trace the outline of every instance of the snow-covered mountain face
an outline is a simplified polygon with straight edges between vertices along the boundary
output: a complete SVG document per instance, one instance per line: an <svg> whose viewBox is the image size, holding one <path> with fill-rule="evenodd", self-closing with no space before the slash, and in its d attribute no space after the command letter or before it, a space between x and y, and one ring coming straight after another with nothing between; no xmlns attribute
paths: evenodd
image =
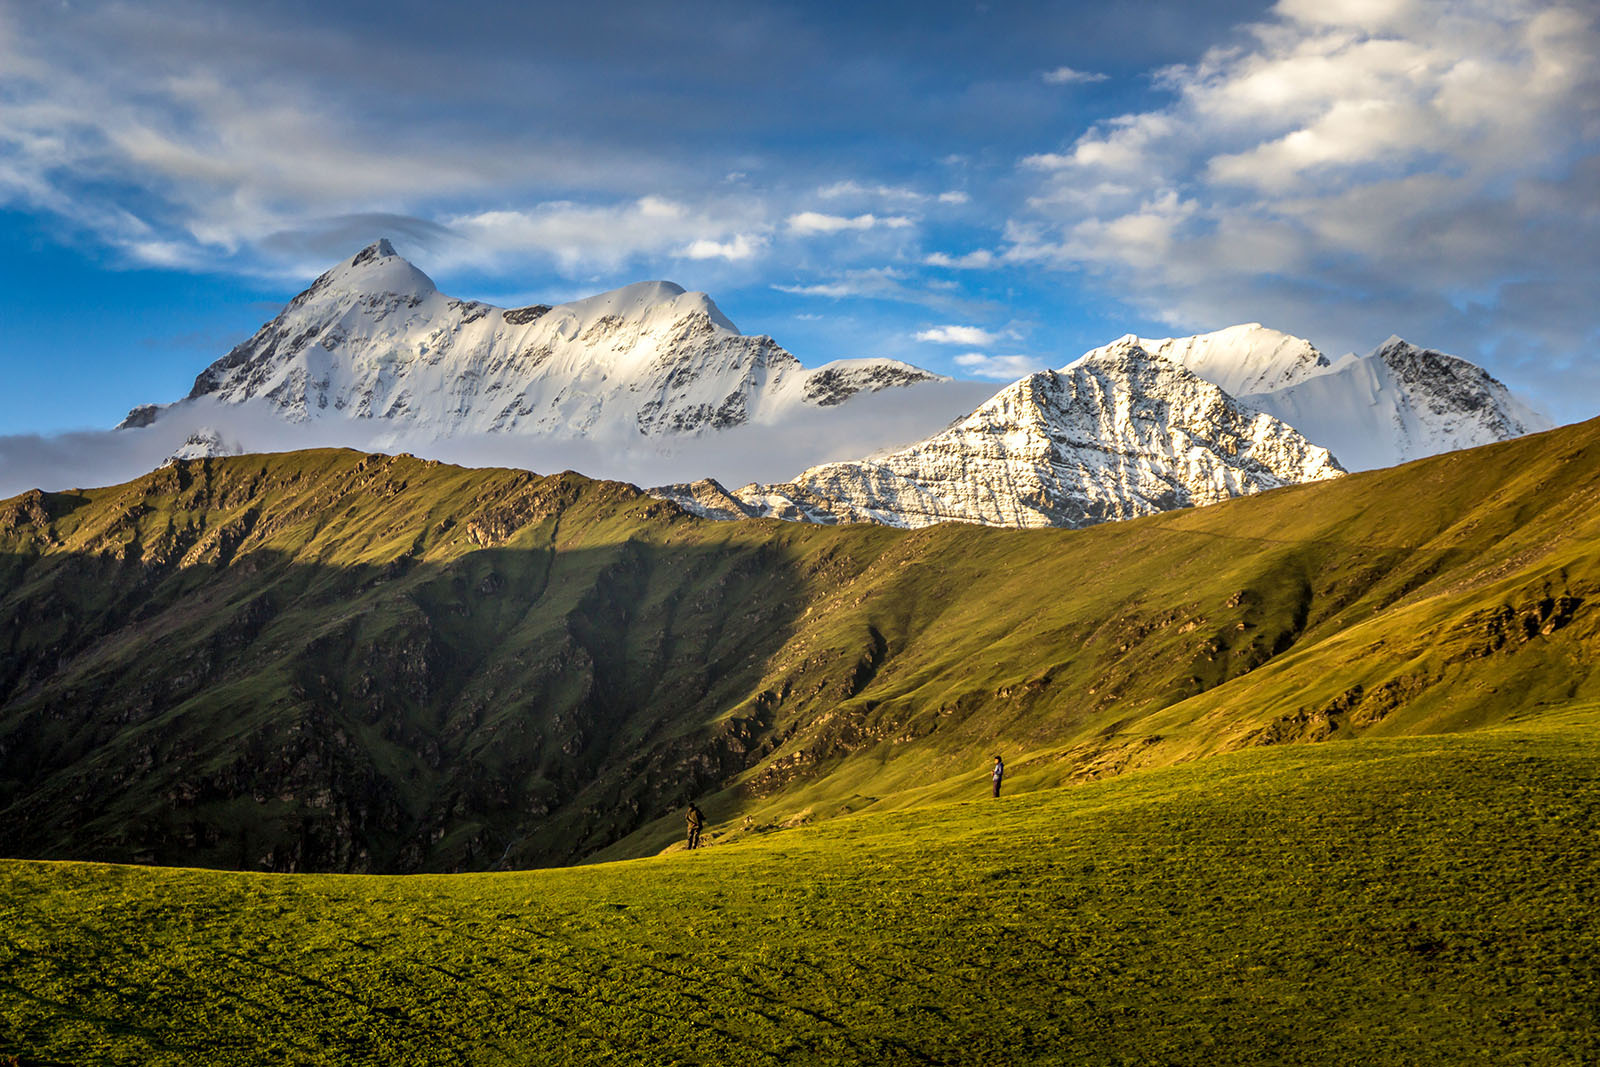
<svg viewBox="0 0 1600 1067"><path fill-rule="evenodd" d="M690 435L775 420L797 409L835 406L860 393L943 379L893 359L842 360L809 370L768 336L743 336L704 293L689 293L669 282L644 282L568 304L507 309L441 295L430 279L381 240L323 275L251 338L201 372L189 397L233 404L262 400L293 422L328 419L385 420L415 436L502 433L576 438L629 431L651 437ZM148 404L132 411L123 426L140 427L165 416L160 408Z"/></svg>
<svg viewBox="0 0 1600 1067"><path fill-rule="evenodd" d="M666 487L657 492L698 513L725 518L760 515L816 522L867 521L913 528L951 520L1015 527L1081 526L1218 501L1288 484L1336 477L1344 472L1330 454L1275 418L1243 406L1178 363L1129 343L1088 354L1062 370L1036 373L1004 389L959 424L920 443L878 459L816 466L783 485L753 484L731 493L711 481Z"/></svg>
<svg viewBox="0 0 1600 1067"><path fill-rule="evenodd" d="M1330 448L1349 469L1366 471L1450 451L1498 442L1552 428L1553 422L1512 395L1505 386L1475 364L1392 337L1366 357L1346 356L1323 372L1269 392L1242 395L1240 400L1297 427L1311 439Z"/></svg>
<svg viewBox="0 0 1600 1067"><path fill-rule="evenodd" d="M1235 326L1211 333L1179 338L1143 339L1130 334L1084 355L1088 357L1135 345L1154 355L1174 361L1235 397L1273 391L1317 375L1330 367L1330 361L1307 340L1253 323Z"/></svg>
<svg viewBox="0 0 1600 1067"><path fill-rule="evenodd" d="M1552 422L1513 396L1504 385L1472 363L1392 337L1366 357L1348 355L1333 363L1306 340L1252 323L1192 337L1150 340L1129 335L1088 355L1136 346L1180 363L1244 403L1293 426L1311 440L1329 449L1348 470L1375 469L1448 451L1492 443L1551 428Z"/></svg>

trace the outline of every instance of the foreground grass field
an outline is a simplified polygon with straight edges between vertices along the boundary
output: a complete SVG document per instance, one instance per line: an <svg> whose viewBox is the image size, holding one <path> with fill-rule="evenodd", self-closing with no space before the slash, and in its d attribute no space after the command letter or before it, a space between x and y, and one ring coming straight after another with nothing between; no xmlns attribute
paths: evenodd
<svg viewBox="0 0 1600 1067"><path fill-rule="evenodd" d="M445 876L283 876L13 861L0 862L0 1062L41 1063L1164 1063L1570 1064L1600 1062L1600 745L1600 708L1584 705L1474 733L1257 749L1091 784L884 814L868 814L629 863L519 873Z"/></svg>

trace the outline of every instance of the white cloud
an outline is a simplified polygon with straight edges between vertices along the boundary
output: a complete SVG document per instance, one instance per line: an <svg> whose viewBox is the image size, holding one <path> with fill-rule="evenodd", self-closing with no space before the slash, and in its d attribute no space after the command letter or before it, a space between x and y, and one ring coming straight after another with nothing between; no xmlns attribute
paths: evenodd
<svg viewBox="0 0 1600 1067"><path fill-rule="evenodd" d="M869 199L910 203L920 203L930 199L927 194L910 187L881 184L866 185L853 180L842 180L817 189L817 195L825 199Z"/></svg>
<svg viewBox="0 0 1600 1067"><path fill-rule="evenodd" d="M861 299L890 301L924 306L949 315L969 315L992 314L995 309L984 303L965 298L952 288L941 286L936 282L918 278L908 272L892 267L873 268L843 271L824 281L799 284L774 284L774 290L795 295L831 299Z"/></svg>
<svg viewBox="0 0 1600 1067"><path fill-rule="evenodd" d="M720 241L701 238L690 243L680 254L693 260L720 259L739 261L750 259L765 247L766 238L740 233L734 235L730 240Z"/></svg>
<svg viewBox="0 0 1600 1067"><path fill-rule="evenodd" d="M532 210L498 210L446 218L443 223L460 239L444 251L447 262L452 253L464 259L501 256L542 256L552 258L567 272L596 268L613 270L637 256L671 254L699 260L711 259L746 260L760 253L766 239L750 226L759 226L760 205L735 201L719 205L720 211L653 195L623 203L594 205L560 201L542 204Z"/></svg>
<svg viewBox="0 0 1600 1067"><path fill-rule="evenodd" d="M1197 63L1160 72L1159 83L1175 95L1169 105L1104 121L1062 148L1026 156L1019 168L1035 182L1026 210L1009 223L1004 259L1089 270L1117 295L1176 328L1208 328L1231 321L1264 320L1312 337L1331 350L1368 347L1393 331L1482 360L1501 353L1500 373L1517 367L1511 346L1552 357L1600 341L1600 319L1530 315L1533 309L1569 306L1572 278L1600 275L1600 211L1583 178L1600 167L1600 28L1595 7L1546 0L1281 0L1265 21L1245 28L1241 43L1209 52Z"/></svg>
<svg viewBox="0 0 1600 1067"><path fill-rule="evenodd" d="M1046 83L1055 85L1068 84L1097 83L1107 80L1109 76L1103 73L1082 71L1066 66L1062 66L1045 72L1041 76Z"/></svg>
<svg viewBox="0 0 1600 1067"><path fill-rule="evenodd" d="M450 194L481 189L495 180L498 167L473 167L450 153L411 153L404 143L373 143L348 117L332 114L321 100L280 85L237 86L202 68L177 76L102 62L66 63L37 53L29 64L13 64L8 46L0 52L0 200L49 211L108 242L134 259L163 266L209 262L308 218L397 204L419 191ZM129 13L112 10L102 13L110 23ZM108 195L105 188L140 190Z"/></svg>
<svg viewBox="0 0 1600 1067"><path fill-rule="evenodd" d="M936 252L926 255L923 260L925 265L957 269L987 269L997 264L998 258L990 250L979 249L955 257L943 252Z"/></svg>
<svg viewBox="0 0 1600 1067"><path fill-rule="evenodd" d="M1042 362L1035 357L1024 355L991 356L977 351L955 356L953 363L977 377L999 381L1014 381L1043 368Z"/></svg>
<svg viewBox="0 0 1600 1067"><path fill-rule="evenodd" d="M966 193L956 189L932 194L907 186L880 184L865 184L852 180L841 180L817 189L817 195L824 199L843 199L857 201L873 201L911 205L935 202L948 205L958 205L968 203L971 197Z"/></svg>
<svg viewBox="0 0 1600 1067"><path fill-rule="evenodd" d="M887 298L896 299L909 292L904 282L905 274L892 268L874 268L864 270L845 272L831 281L806 284L774 285L773 289L790 294L831 298Z"/></svg>
<svg viewBox="0 0 1600 1067"><path fill-rule="evenodd" d="M141 429L44 435L0 435L0 500L35 487L51 490L116 484L157 467L194 432L224 428L224 438L254 453L337 446L393 454L401 451L469 466L504 466L550 472L572 469L649 486L713 476L730 485L785 479L814 464L855 458L930 435L972 410L990 390L960 382L938 382L911 389L885 389L830 408L803 407L787 418L737 427L700 438L647 439L625 426L580 439L529 434L465 434L441 439L428 430L410 430L389 420L328 417L289 424L263 400L229 405L206 398L170 406L153 425Z"/></svg>
<svg viewBox="0 0 1600 1067"><path fill-rule="evenodd" d="M757 258L774 224L735 171L717 194L695 194L696 204L638 194L651 188L685 188L684 171L656 152L564 130L511 135L491 122L432 114L376 115L373 104L404 102L404 87L383 99L380 90L397 77L398 62L350 73L349 56L370 52L371 41L333 28L315 40L245 6L204 12L189 4L41 5L17 16L0 0L0 204L51 213L140 263L214 269L221 263L252 272L297 276L351 250L331 245L356 218L410 220L413 240L435 250L434 266L471 262L474 252L438 225L449 217L486 243L478 266L523 249L551 257L565 269L582 270L646 254L746 262ZM584 189L589 205L554 202L539 189ZM638 228L631 235L600 232L607 219ZM666 204L683 208L679 215L652 213Z"/></svg>
<svg viewBox="0 0 1600 1067"><path fill-rule="evenodd" d="M912 226L912 220L903 216L881 217L868 213L851 217L832 215L811 211L804 211L790 216L787 221L788 230L796 235L805 236L821 234L832 234L847 231L868 231L876 228L897 229Z"/></svg>
<svg viewBox="0 0 1600 1067"><path fill-rule="evenodd" d="M991 346L999 339L999 335L978 327L958 325L942 325L919 331L916 335L916 340L931 343L970 346Z"/></svg>

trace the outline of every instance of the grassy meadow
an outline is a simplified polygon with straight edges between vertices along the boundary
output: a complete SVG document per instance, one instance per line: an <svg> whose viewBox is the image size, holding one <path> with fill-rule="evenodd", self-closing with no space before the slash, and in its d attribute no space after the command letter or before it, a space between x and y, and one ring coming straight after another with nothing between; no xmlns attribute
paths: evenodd
<svg viewBox="0 0 1600 1067"><path fill-rule="evenodd" d="M840 1063L845 1064L1576 1064L1600 1061L1600 753L1593 741L1600 705L1580 703L1469 732L1256 748L1091 783L1042 785L990 801L983 760L974 761L971 799L851 815L792 829L722 835L702 850L572 868L462 875L280 875L25 861L0 861L0 1055L24 1064Z"/></svg>

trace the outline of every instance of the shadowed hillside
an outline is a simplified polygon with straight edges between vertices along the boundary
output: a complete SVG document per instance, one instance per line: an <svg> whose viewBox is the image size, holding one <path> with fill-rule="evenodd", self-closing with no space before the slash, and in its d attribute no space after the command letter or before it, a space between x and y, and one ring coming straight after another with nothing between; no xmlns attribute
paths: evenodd
<svg viewBox="0 0 1600 1067"><path fill-rule="evenodd" d="M0 853L286 870L453 870L645 854L677 838L679 806L702 795L719 840L857 810L954 798L981 787L989 755L1004 751L1019 789L1098 778L1242 747L1474 728L1594 695L1600 546L1600 422L1373 473L1085 531L1009 531L948 525L919 531L698 520L623 485L330 451L184 462L123 486L69 494L29 494L0 504Z"/></svg>

